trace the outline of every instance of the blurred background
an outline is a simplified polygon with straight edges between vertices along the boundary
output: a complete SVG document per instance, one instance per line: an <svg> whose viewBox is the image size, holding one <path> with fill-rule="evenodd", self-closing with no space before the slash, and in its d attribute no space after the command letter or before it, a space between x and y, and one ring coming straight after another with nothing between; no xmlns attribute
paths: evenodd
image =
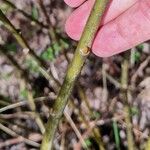
<svg viewBox="0 0 150 150"><path fill-rule="evenodd" d="M64 78L67 66L71 60L77 43L69 38L65 33L64 28L65 21L72 10L65 5L63 1L49 0L0 0L0 150L34 150L38 149L42 139L42 135L45 129L45 125L49 115L49 111L53 105ZM54 149L59 150L75 150L86 149L97 150L103 147L107 150L141 149L150 150L150 141L149 137L150 131L150 50L149 40L124 53L108 58L103 59L91 54L86 63L76 84L59 126L54 142Z"/></svg>

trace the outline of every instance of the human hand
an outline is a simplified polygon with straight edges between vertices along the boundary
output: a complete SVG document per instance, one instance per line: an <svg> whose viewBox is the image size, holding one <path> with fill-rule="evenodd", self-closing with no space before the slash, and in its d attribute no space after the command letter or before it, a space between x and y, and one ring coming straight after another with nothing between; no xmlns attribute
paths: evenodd
<svg viewBox="0 0 150 150"><path fill-rule="evenodd" d="M133 47L145 41L150 39L150 0L109 0L111 1L109 6L103 18L101 26L99 30L93 43L92 50L92 52L98 56L103 57L108 57L117 54ZM79 40L91 10L95 0L64 0L69 6L74 7L78 7L70 16L67 21L65 27L65 29L67 33L71 38L75 40Z"/></svg>

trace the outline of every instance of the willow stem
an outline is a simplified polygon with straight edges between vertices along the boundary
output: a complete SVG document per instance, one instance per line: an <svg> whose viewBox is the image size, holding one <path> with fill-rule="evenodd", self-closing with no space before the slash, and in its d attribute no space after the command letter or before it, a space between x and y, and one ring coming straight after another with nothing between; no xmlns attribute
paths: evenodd
<svg viewBox="0 0 150 150"><path fill-rule="evenodd" d="M109 0L96 0L92 10L89 18L86 25L83 33L80 40L75 52L74 57L68 68L64 81L57 98L54 105L53 110L50 114L46 127L46 131L45 131L40 150L48 150L52 149L52 146L54 137L58 124L63 113L64 109L67 104L68 100L74 86L74 84L77 78L80 73L86 59L90 52L90 49L92 45L95 35L99 27L99 24L101 20Z"/></svg>
<svg viewBox="0 0 150 150"><path fill-rule="evenodd" d="M122 64L122 68L121 81L122 91L122 95L124 100L125 106L124 105L125 120L127 127L127 136L128 150L132 150L136 149L134 147L134 141L132 127L132 123L130 113L131 115L131 111L128 100L128 80L129 68L128 53L127 54L126 52L125 57Z"/></svg>

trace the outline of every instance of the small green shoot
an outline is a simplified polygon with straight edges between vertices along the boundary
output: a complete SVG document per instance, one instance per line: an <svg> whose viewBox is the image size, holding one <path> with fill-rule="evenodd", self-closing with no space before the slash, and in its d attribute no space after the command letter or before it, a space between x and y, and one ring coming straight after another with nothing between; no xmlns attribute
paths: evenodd
<svg viewBox="0 0 150 150"><path fill-rule="evenodd" d="M139 113L139 111L137 107L133 106L131 109L131 112L132 116L140 114Z"/></svg>
<svg viewBox="0 0 150 150"><path fill-rule="evenodd" d="M32 8L32 12L31 13L32 17L34 20L38 20L39 16L39 14L38 10L36 6L33 6Z"/></svg>
<svg viewBox="0 0 150 150"><path fill-rule="evenodd" d="M88 147L92 146L92 143L89 138L85 139L84 141L86 145L86 147L83 146L84 150L85 149Z"/></svg>
<svg viewBox="0 0 150 150"><path fill-rule="evenodd" d="M28 92L26 88L25 88L20 91L20 95L23 99L27 99L28 95Z"/></svg>
<svg viewBox="0 0 150 150"><path fill-rule="evenodd" d="M43 60L49 61L50 59L51 61L54 60L54 56L53 49L50 47L48 47L46 51L43 52L41 56Z"/></svg>
<svg viewBox="0 0 150 150"><path fill-rule="evenodd" d="M27 58L25 64L28 69L29 67L29 70L33 73L39 73L39 66L37 62L32 58Z"/></svg>
<svg viewBox="0 0 150 150"><path fill-rule="evenodd" d="M6 44L5 46L9 53L10 52L16 53L17 51L17 44L15 43L8 43L10 44Z"/></svg>
<svg viewBox="0 0 150 150"><path fill-rule="evenodd" d="M113 121L113 129L115 138L116 148L117 150L121 150L120 147L120 138L119 133L118 126L116 121Z"/></svg>

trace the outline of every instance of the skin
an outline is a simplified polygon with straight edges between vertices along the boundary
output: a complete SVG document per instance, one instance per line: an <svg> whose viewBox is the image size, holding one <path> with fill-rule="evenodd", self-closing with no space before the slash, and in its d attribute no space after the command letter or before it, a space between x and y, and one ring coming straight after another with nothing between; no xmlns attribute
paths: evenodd
<svg viewBox="0 0 150 150"><path fill-rule="evenodd" d="M110 0L110 3L107 9L103 18L102 24L101 24L94 41L93 44L92 48L92 52L96 55L100 57L108 57L125 51L141 43L150 39L150 0ZM69 6L73 7L77 7L74 11L70 16L66 22L65 28L66 32L71 38L75 40L79 40L91 10L95 0L64 0Z"/></svg>

